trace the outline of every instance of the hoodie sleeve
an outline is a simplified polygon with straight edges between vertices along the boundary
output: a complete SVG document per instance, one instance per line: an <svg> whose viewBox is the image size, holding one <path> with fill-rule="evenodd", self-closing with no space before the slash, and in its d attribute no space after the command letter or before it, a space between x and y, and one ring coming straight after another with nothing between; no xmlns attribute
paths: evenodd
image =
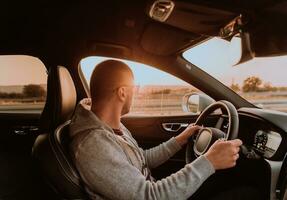
<svg viewBox="0 0 287 200"><path fill-rule="evenodd" d="M172 138L165 142L157 146L147 150L143 150L146 159L147 165L148 165L150 169L155 168L160 165L166 161L182 148L178 143L174 137L172 137Z"/></svg>
<svg viewBox="0 0 287 200"><path fill-rule="evenodd" d="M155 168L165 162L182 148L178 143L174 137L172 137L172 138L165 142L155 147L145 150L144 150L141 148L140 148L144 155L148 166L150 169ZM123 125L121 125L123 129L135 143L138 145L136 140L132 137L132 135L128 129L122 124Z"/></svg>
<svg viewBox="0 0 287 200"><path fill-rule="evenodd" d="M176 173L156 182L152 182L145 179L145 178L138 169L129 163L122 149L114 139L112 135L103 131L101 132L91 132L81 142L75 150L75 163L81 177L90 195L94 195L95 198L99 194L109 199L116 199L120 200L133 199L143 200L147 199L151 200L156 199L158 200L163 199L165 200L170 199L186 199L191 196L210 175L214 173L214 169L211 163L203 156L199 157L193 162L187 165Z"/></svg>

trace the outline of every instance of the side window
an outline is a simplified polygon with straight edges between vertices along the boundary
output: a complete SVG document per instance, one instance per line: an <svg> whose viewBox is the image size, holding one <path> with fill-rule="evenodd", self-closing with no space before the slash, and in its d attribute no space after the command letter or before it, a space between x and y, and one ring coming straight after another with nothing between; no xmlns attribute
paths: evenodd
<svg viewBox="0 0 287 200"><path fill-rule="evenodd" d="M46 98L46 87L47 78L46 69L43 63L37 58L31 56L15 55L6 55L4 56L0 56L0 112L9 112L20 113L24 112L29 113L38 113L42 111Z"/></svg>
<svg viewBox="0 0 287 200"><path fill-rule="evenodd" d="M135 79L135 83L137 87L134 98L132 107L129 115L167 115L178 115L187 114L182 107L182 103L184 95L198 90L189 84L170 74L147 65L125 60L121 60L124 62L132 69ZM95 66L99 63L103 61L112 58L103 57L99 57L93 56L81 60L80 66L84 76L89 85L91 75L93 71Z"/></svg>

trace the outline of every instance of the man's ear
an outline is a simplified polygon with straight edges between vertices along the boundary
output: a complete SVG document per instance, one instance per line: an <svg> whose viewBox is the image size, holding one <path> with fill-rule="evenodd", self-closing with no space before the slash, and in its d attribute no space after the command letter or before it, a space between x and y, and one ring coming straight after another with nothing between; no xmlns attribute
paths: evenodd
<svg viewBox="0 0 287 200"><path fill-rule="evenodd" d="M126 91L124 87L120 87L117 91L118 98L122 101L125 101L126 97Z"/></svg>

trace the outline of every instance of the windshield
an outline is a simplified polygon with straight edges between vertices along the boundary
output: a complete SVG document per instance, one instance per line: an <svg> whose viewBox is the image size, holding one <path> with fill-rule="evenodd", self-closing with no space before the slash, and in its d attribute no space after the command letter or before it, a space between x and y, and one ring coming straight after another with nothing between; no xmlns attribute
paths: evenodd
<svg viewBox="0 0 287 200"><path fill-rule="evenodd" d="M218 38L213 38L202 43L184 52L183 57L190 62L203 70L223 83L244 98L255 105L263 108L287 112L287 80L286 76L287 72L287 56L270 57L260 58L255 58L247 62L234 66L230 62L228 53L229 51L229 42Z"/></svg>

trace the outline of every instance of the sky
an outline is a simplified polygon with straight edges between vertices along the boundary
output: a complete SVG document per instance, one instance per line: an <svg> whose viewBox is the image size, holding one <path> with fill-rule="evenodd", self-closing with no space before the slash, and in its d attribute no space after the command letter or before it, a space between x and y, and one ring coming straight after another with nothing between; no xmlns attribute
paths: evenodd
<svg viewBox="0 0 287 200"><path fill-rule="evenodd" d="M221 39L213 38L200 45L185 52L183 56L192 63L199 67L227 85L231 85L232 82L241 85L246 78L250 76L257 76L261 78L265 82L270 82L274 86L287 86L287 81L286 77L287 71L287 56L268 57L262 58L255 58L247 62L238 65L232 66L229 52L235 52L230 50L230 43Z"/></svg>
<svg viewBox="0 0 287 200"><path fill-rule="evenodd" d="M159 70L150 66L135 62L124 60L123 61L132 69L134 76L136 86L137 85L143 86L146 85L188 85L187 83L165 72ZM99 63L109 58L105 57L101 57L91 56L93 57L88 57L82 60L81 63L81 68L86 78L88 83L89 83L91 74L95 66Z"/></svg>
<svg viewBox="0 0 287 200"><path fill-rule="evenodd" d="M46 84L47 80L46 68L45 67L43 63L37 58L29 56L15 55L6 56L2 55L0 57L0 86L15 85L41 84Z"/></svg>

